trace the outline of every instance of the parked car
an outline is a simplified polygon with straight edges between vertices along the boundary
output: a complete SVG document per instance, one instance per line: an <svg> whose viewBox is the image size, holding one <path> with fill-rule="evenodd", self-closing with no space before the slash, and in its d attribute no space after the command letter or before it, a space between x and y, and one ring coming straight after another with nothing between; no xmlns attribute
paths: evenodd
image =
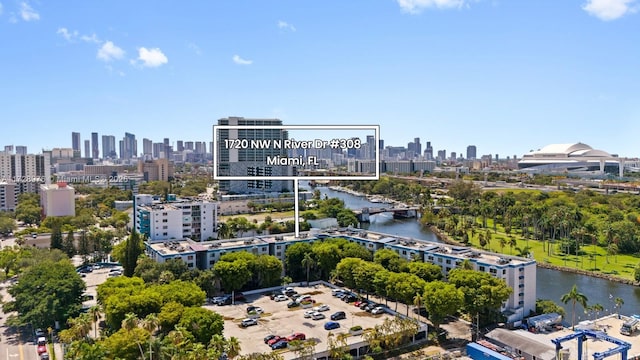
<svg viewBox="0 0 640 360"><path fill-rule="evenodd" d="M357 296L353 294L349 294L349 295L343 297L342 300L347 303L349 303L353 302L357 300Z"/></svg>
<svg viewBox="0 0 640 360"><path fill-rule="evenodd" d="M262 314L264 312L262 308L261 307L253 306L248 306L247 309L247 313L250 313L255 312L257 314Z"/></svg>
<svg viewBox="0 0 640 360"><path fill-rule="evenodd" d="M345 291L342 289L332 289L332 296L336 297Z"/></svg>
<svg viewBox="0 0 640 360"><path fill-rule="evenodd" d="M312 299L311 295L304 295L299 297L294 301L300 303L304 301L311 301Z"/></svg>
<svg viewBox="0 0 640 360"><path fill-rule="evenodd" d="M320 320L326 318L326 317L323 313L319 312L313 312L311 316L312 319L315 320Z"/></svg>
<svg viewBox="0 0 640 360"><path fill-rule="evenodd" d="M324 304L323 305L317 306L312 309L315 311L322 312L331 310L330 309L330 307L328 305Z"/></svg>
<svg viewBox="0 0 640 360"><path fill-rule="evenodd" d="M271 349L273 350L286 348L288 345L288 343L285 338L271 345Z"/></svg>
<svg viewBox="0 0 640 360"><path fill-rule="evenodd" d="M49 354L47 353L44 353L40 354L40 360L50 360Z"/></svg>
<svg viewBox="0 0 640 360"><path fill-rule="evenodd" d="M277 335L266 342L269 346L271 346L276 343L284 339L283 337Z"/></svg>
<svg viewBox="0 0 640 360"><path fill-rule="evenodd" d="M277 302L290 300L284 295L278 295L274 297L274 300Z"/></svg>
<svg viewBox="0 0 640 360"><path fill-rule="evenodd" d="M330 330L340 328L340 324L337 322L333 321L329 321L324 324L324 329L326 330Z"/></svg>
<svg viewBox="0 0 640 360"><path fill-rule="evenodd" d="M299 307L300 305L301 304L295 301L290 301L287 305L288 309L289 308Z"/></svg>
<svg viewBox="0 0 640 360"><path fill-rule="evenodd" d="M346 315L344 311L340 311L336 312L330 316L331 320L337 320L346 319Z"/></svg>
<svg viewBox="0 0 640 360"><path fill-rule="evenodd" d="M290 342L296 340L304 340L306 339L306 335L304 333L296 332L286 338L287 341Z"/></svg>
<svg viewBox="0 0 640 360"><path fill-rule="evenodd" d="M269 341L279 336L272 334L271 334L269 335L268 335L263 339L265 344L268 344Z"/></svg>
<svg viewBox="0 0 640 360"><path fill-rule="evenodd" d="M35 334L36 338L44 337L45 335L45 333L43 329L39 328L35 330Z"/></svg>
<svg viewBox="0 0 640 360"><path fill-rule="evenodd" d="M358 307L364 302L366 301L364 300L360 299L362 300L358 300L354 302L354 306Z"/></svg>
<svg viewBox="0 0 640 360"><path fill-rule="evenodd" d="M304 318L311 318L312 316L315 312L314 310L306 310L304 313Z"/></svg>
<svg viewBox="0 0 640 360"><path fill-rule="evenodd" d="M243 320L242 319L241 326L243 327L247 327L255 325L258 325L258 320L254 318L248 318Z"/></svg>
<svg viewBox="0 0 640 360"><path fill-rule="evenodd" d="M375 315L378 314L383 314L385 311L385 309L381 307L379 307L379 306L375 308L370 312Z"/></svg>

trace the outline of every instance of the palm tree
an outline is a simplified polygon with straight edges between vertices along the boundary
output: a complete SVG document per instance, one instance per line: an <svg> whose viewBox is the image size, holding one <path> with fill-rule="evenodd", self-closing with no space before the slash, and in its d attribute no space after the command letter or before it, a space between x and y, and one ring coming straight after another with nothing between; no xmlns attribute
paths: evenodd
<svg viewBox="0 0 640 360"><path fill-rule="evenodd" d="M417 308L417 312L416 317L419 318L420 314L420 309L422 301L422 296L418 293L414 296L413 301L414 304Z"/></svg>
<svg viewBox="0 0 640 360"><path fill-rule="evenodd" d="M305 253L304 257L301 262L301 265L305 267L306 268L307 282L307 286L309 286L309 283L310 269L316 265L316 262L311 253Z"/></svg>
<svg viewBox="0 0 640 360"><path fill-rule="evenodd" d="M513 236L509 236L508 245L510 249L510 254L511 256L512 252L513 247L517 247L517 239Z"/></svg>
<svg viewBox="0 0 640 360"><path fill-rule="evenodd" d="M624 304L624 300L622 298L618 297L616 297L615 300L614 300L618 315L617 317L620 318L620 310L623 304Z"/></svg>
<svg viewBox="0 0 640 360"><path fill-rule="evenodd" d="M141 327L147 331L148 331L150 335L149 340L149 356L150 360L152 360L152 348L151 348L153 337L154 332L158 329L159 325L159 320L156 314L150 314L145 317L145 318L141 323Z"/></svg>
<svg viewBox="0 0 640 360"><path fill-rule="evenodd" d="M89 313L93 321L94 325L94 338L98 339L97 332L97 326L100 319L100 308L98 305L94 305L96 306L92 306L89 310Z"/></svg>
<svg viewBox="0 0 640 360"><path fill-rule="evenodd" d="M232 336L228 339L226 344L227 352L228 357L232 359L238 355L240 354L241 348L238 338Z"/></svg>
<svg viewBox="0 0 640 360"><path fill-rule="evenodd" d="M507 240L505 238L501 237L499 239L499 244L501 251L502 254L503 252L504 247L507 245Z"/></svg>
<svg viewBox="0 0 640 360"><path fill-rule="evenodd" d="M588 299L585 295L579 292L575 283L569 293L562 295L561 300L564 304L571 302L572 304L572 329L575 329L575 306L578 302L582 307L586 309L587 305Z"/></svg>
<svg viewBox="0 0 640 360"><path fill-rule="evenodd" d="M602 304L597 303L592 306L591 305L591 310L595 312L594 324L596 324L599 316L599 313L604 310L604 308Z"/></svg>

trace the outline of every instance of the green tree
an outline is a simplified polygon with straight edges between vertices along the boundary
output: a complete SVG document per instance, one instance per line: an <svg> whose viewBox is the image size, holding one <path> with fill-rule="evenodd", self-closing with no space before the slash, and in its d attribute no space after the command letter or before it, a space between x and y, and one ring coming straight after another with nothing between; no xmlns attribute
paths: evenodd
<svg viewBox="0 0 640 360"><path fill-rule="evenodd" d="M137 263L139 256L143 253L144 245L141 240L139 235L135 229L134 229L129 237L125 242L125 251L122 259L119 259L123 267L125 276L129 277L133 276Z"/></svg>
<svg viewBox="0 0 640 360"><path fill-rule="evenodd" d="M565 313L564 308L557 304L551 300L545 299L536 299L536 314L540 314L557 313L564 317Z"/></svg>
<svg viewBox="0 0 640 360"><path fill-rule="evenodd" d="M390 249L381 249L376 251L374 255L374 262L382 265L386 269L390 271L396 272L400 272L404 266L407 260L402 259L398 253Z"/></svg>
<svg viewBox="0 0 640 360"><path fill-rule="evenodd" d="M306 253L312 252L311 244L304 242L298 242L291 245L285 250L285 264L286 274L290 276L294 281L302 281L305 277L305 270L303 265L302 267L302 261Z"/></svg>
<svg viewBox="0 0 640 360"><path fill-rule="evenodd" d="M74 232L70 230L64 240L63 239L62 248L63 252L69 256L70 258L74 256L76 252L75 249L74 240L75 242Z"/></svg>
<svg viewBox="0 0 640 360"><path fill-rule="evenodd" d="M224 327L224 321L221 315L201 307L187 307L184 311L182 316L178 324L178 326L183 328L190 332L194 337L196 341L207 345L215 333L221 335Z"/></svg>
<svg viewBox="0 0 640 360"><path fill-rule="evenodd" d="M464 295L461 290L456 288L453 284L447 283L440 281L433 281L425 285L425 292L423 298L422 296L424 306L428 312L430 320L433 324L438 332L441 325L447 317L456 313L462 305L464 300Z"/></svg>
<svg viewBox="0 0 640 360"><path fill-rule="evenodd" d="M18 282L11 286L9 292L15 299L5 305L5 313L11 311L17 311L19 324L31 324L35 327L46 328L53 325L55 321L63 321L78 314L80 309L81 301L81 295L85 289L85 284L69 260L62 260L58 261L44 260L26 269Z"/></svg>
<svg viewBox="0 0 640 360"><path fill-rule="evenodd" d="M58 224L57 226L56 225L52 230L50 240L50 248L52 249L56 249L63 250L63 238L61 228Z"/></svg>
<svg viewBox="0 0 640 360"><path fill-rule="evenodd" d="M309 284L310 272L313 267L315 267L316 263L316 262L311 253L306 253L301 263L302 267L303 265L306 269L306 275L307 287Z"/></svg>
<svg viewBox="0 0 640 360"><path fill-rule="evenodd" d="M437 265L431 263L427 263L418 261L414 261L407 264L409 273L413 274L426 281L429 282L442 279L442 269Z"/></svg>
<svg viewBox="0 0 640 360"><path fill-rule="evenodd" d="M7 234L14 231L17 227L14 219L8 216L5 216L4 213L0 213L0 235L5 234Z"/></svg>
<svg viewBox="0 0 640 360"><path fill-rule="evenodd" d="M587 305L588 299L585 295L579 292L575 283L569 293L562 295L561 301L566 304L570 302L572 303L572 328L576 327L575 326L575 306L578 302L582 307L586 309Z"/></svg>
<svg viewBox="0 0 640 360"><path fill-rule="evenodd" d="M239 290L252 278L252 273L248 266L248 261L241 259L232 262L224 261L220 261L216 262L213 269L215 274L219 277L225 290L230 292Z"/></svg>

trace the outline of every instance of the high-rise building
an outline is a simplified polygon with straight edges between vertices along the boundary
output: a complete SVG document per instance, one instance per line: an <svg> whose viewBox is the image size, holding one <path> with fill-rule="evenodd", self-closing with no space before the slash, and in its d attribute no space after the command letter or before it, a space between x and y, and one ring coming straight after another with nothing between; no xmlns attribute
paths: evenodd
<svg viewBox="0 0 640 360"><path fill-rule="evenodd" d="M4 148L4 154L13 154L14 147L12 146L14 145L5 145Z"/></svg>
<svg viewBox="0 0 640 360"><path fill-rule="evenodd" d="M426 159L427 160L433 160L433 149L431 145L431 142L426 142L426 146L424 154L424 156Z"/></svg>
<svg viewBox="0 0 640 360"><path fill-rule="evenodd" d="M92 132L91 135L91 155L93 159L98 159L100 158L99 153L98 134L97 132Z"/></svg>
<svg viewBox="0 0 640 360"><path fill-rule="evenodd" d="M165 158L170 158L172 154L172 148L170 144L170 139L168 138L164 138L163 141L164 146L164 150Z"/></svg>
<svg viewBox="0 0 640 360"><path fill-rule="evenodd" d="M115 136L111 135L103 135L102 138L102 153L103 158L108 158L115 159L117 156L115 142Z"/></svg>
<svg viewBox="0 0 640 360"><path fill-rule="evenodd" d="M91 151L90 140L88 139L84 141L84 157L87 158L91 158Z"/></svg>
<svg viewBox="0 0 640 360"><path fill-rule="evenodd" d="M176 149L178 152L182 152L184 149L184 142L182 140L178 140L177 143L177 149Z"/></svg>
<svg viewBox="0 0 640 360"><path fill-rule="evenodd" d="M420 155L422 152L422 148L421 144L420 139L421 138L418 137L414 138L415 153L416 155Z"/></svg>
<svg viewBox="0 0 640 360"><path fill-rule="evenodd" d="M153 156L153 144L152 140L145 138L143 138L143 155L146 156Z"/></svg>
<svg viewBox="0 0 640 360"><path fill-rule="evenodd" d="M153 158L157 159L162 158L164 158L164 144L162 143L153 143L152 148Z"/></svg>
<svg viewBox="0 0 640 360"><path fill-rule="evenodd" d="M74 152L74 157L81 157L81 140L80 133L78 132L72 132L72 148Z"/></svg>
<svg viewBox="0 0 640 360"><path fill-rule="evenodd" d="M18 155L27 155L27 147L25 146L21 146L19 145L15 147L15 154Z"/></svg>
<svg viewBox="0 0 640 360"><path fill-rule="evenodd" d="M173 177L174 169L174 164L170 162L165 158L161 158L163 159L149 160L150 161L140 160L138 162L138 172L142 174L145 181L169 181L170 178Z"/></svg>
<svg viewBox="0 0 640 360"><path fill-rule="evenodd" d="M45 216L75 216L75 189L64 182L59 182L56 184L42 184L40 187L40 203Z"/></svg>
<svg viewBox="0 0 640 360"><path fill-rule="evenodd" d="M250 142L254 140L275 140L282 141L288 139L288 132L282 129L276 129L260 128L260 126L282 126L282 121L278 119L247 119L240 117L230 117L218 120L218 125L247 126L255 126L255 128L247 129L221 129L214 136L217 148L217 154L218 174L222 176L285 176L292 175L294 171L293 167L280 165L267 165L267 158L276 156L287 157L287 149L272 147L259 149L251 148L225 148L225 140L245 139ZM261 180L240 181L220 180L219 185L221 191L240 193L261 192L281 192L285 190L291 191L294 187L291 181L260 179Z"/></svg>
<svg viewBox="0 0 640 360"><path fill-rule="evenodd" d="M204 142L199 142L199 141L195 143L195 148L194 152L198 154L202 154L206 153L206 143Z"/></svg>
<svg viewBox="0 0 640 360"><path fill-rule="evenodd" d="M457 153L455 152L451 152L451 156L450 159L455 161L457 158Z"/></svg>
<svg viewBox="0 0 640 360"><path fill-rule="evenodd" d="M466 159L471 160L475 160L477 156L477 150L475 145L469 145L467 148L466 155Z"/></svg>
<svg viewBox="0 0 640 360"><path fill-rule="evenodd" d="M446 150L438 150L437 155L438 160L443 161L441 160L446 160Z"/></svg>
<svg viewBox="0 0 640 360"><path fill-rule="evenodd" d="M367 135L366 138L366 143L368 147L367 159L371 159L371 160L375 159L376 155L376 145L375 136L371 135Z"/></svg>
<svg viewBox="0 0 640 360"><path fill-rule="evenodd" d="M137 157L137 141L134 134L129 133L125 132L125 135L123 139L120 143L120 159L131 159Z"/></svg>
<svg viewBox="0 0 640 360"><path fill-rule="evenodd" d="M43 154L36 155L30 154L26 155L0 154L0 179L8 179L8 182L15 183L17 187L16 192L21 193L27 192L36 193L39 191L39 184L50 182L51 170L51 152L46 152Z"/></svg>
<svg viewBox="0 0 640 360"><path fill-rule="evenodd" d="M194 149L194 142L192 141L186 141L184 144L184 148L185 150L189 150L193 151Z"/></svg>

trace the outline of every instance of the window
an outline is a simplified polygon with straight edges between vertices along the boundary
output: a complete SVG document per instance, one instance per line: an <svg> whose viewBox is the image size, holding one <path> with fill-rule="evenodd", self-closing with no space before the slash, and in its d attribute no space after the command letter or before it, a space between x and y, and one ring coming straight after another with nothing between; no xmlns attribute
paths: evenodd
<svg viewBox="0 0 640 360"><path fill-rule="evenodd" d="M163 236L167 236L168 234L169 233L165 232L164 231Z"/></svg>
<svg viewBox="0 0 640 360"><path fill-rule="evenodd" d="M520 270L518 271L523 272L524 270L524 268L522 267L518 269Z"/></svg>
<svg viewBox="0 0 640 360"><path fill-rule="evenodd" d="M169 221L167 219L163 219L162 221L163 223L167 223Z"/></svg>
<svg viewBox="0 0 640 360"><path fill-rule="evenodd" d="M279 256L277 257L281 256L281 252L276 252L276 256Z"/></svg>
<svg viewBox="0 0 640 360"><path fill-rule="evenodd" d="M492 268L488 271L492 274L496 274L497 272L497 270L493 268Z"/></svg>
<svg viewBox="0 0 640 360"><path fill-rule="evenodd" d="M479 269L479 271L484 272L485 270L485 266L480 266Z"/></svg>
<svg viewBox="0 0 640 360"><path fill-rule="evenodd" d="M164 224L163 229L167 230L165 229L168 229L168 227L169 226L165 225Z"/></svg>
<svg viewBox="0 0 640 360"><path fill-rule="evenodd" d="M442 263L442 258L438 258L437 261L440 263Z"/></svg>
<svg viewBox="0 0 640 360"><path fill-rule="evenodd" d="M451 264L451 261L452 260L448 259L444 262L447 264Z"/></svg>
<svg viewBox="0 0 640 360"><path fill-rule="evenodd" d="M279 246L278 244L276 247L277 250L280 250L281 248L280 244Z"/></svg>
<svg viewBox="0 0 640 360"><path fill-rule="evenodd" d="M503 275L507 274L506 273L506 269L503 269L502 272Z"/></svg>
<svg viewBox="0 0 640 360"><path fill-rule="evenodd" d="M402 253L404 255L406 255L406 250L403 250Z"/></svg>

